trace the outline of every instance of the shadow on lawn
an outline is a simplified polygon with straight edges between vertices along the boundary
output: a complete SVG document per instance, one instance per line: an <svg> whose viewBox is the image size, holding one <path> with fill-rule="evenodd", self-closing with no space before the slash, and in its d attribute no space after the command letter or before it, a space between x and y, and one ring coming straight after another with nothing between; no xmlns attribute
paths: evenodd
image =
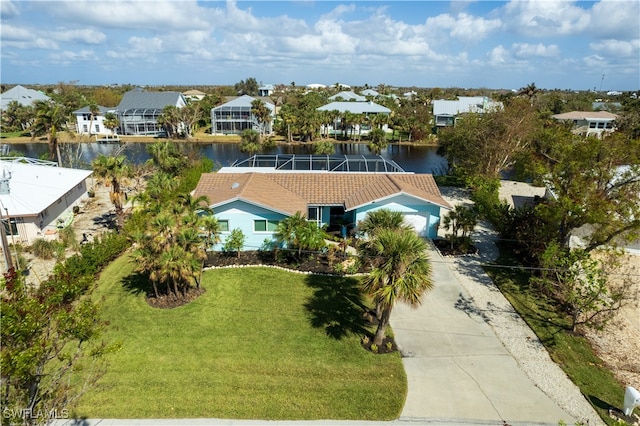
<svg viewBox="0 0 640 426"><path fill-rule="evenodd" d="M315 290L314 294L304 305L310 315L311 326L318 328L325 328L327 335L338 340L351 333L366 334L364 314L368 309L363 302L357 279L346 277L333 277L314 275L309 275L306 279L306 285Z"/></svg>
<svg viewBox="0 0 640 426"><path fill-rule="evenodd" d="M127 276L122 279L122 285L125 290L134 295L144 294L145 296L149 296L154 294L153 288L151 282L146 274L134 273Z"/></svg>

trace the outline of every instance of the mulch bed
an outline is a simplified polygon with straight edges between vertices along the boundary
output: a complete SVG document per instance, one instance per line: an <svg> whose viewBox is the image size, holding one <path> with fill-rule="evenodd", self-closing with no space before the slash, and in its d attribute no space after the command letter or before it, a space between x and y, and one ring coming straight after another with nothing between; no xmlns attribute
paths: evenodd
<svg viewBox="0 0 640 426"><path fill-rule="evenodd" d="M196 299L206 291L204 288L200 287L197 288L193 287L188 290L185 294L178 297L174 294L162 295L156 298L155 295L149 295L145 298L148 304L153 307L163 309L170 309L185 305Z"/></svg>
<svg viewBox="0 0 640 426"><path fill-rule="evenodd" d="M443 256L460 256L464 255L477 254L477 248L472 244L467 246L466 249L459 244L454 244L453 248L451 247L451 243L449 240L441 239L436 239L432 241L438 250Z"/></svg>
<svg viewBox="0 0 640 426"><path fill-rule="evenodd" d="M339 275L336 269L336 264L344 259L338 259L330 262L328 257L323 254L317 254L304 255L300 258L293 254L281 252L278 256L274 252L266 251L243 251L239 253L231 253L217 252L209 253L208 258L205 263L205 267L216 267L264 265L281 267L287 269L326 275L332 274ZM360 268L359 273L366 272L364 268Z"/></svg>

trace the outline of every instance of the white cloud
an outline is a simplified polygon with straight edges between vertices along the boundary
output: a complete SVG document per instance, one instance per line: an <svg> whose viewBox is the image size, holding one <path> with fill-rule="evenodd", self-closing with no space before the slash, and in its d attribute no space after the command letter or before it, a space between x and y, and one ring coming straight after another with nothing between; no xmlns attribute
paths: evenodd
<svg viewBox="0 0 640 426"><path fill-rule="evenodd" d="M2 24L2 35L1 42L3 47L7 48L11 47L25 50L38 49L42 49L55 50L59 48L58 44L49 38L39 35L37 31L28 28L15 26L6 24Z"/></svg>
<svg viewBox="0 0 640 426"><path fill-rule="evenodd" d="M108 57L116 59L141 59L150 62L157 62L158 60L156 54L162 52L163 48L163 43L161 39L157 37L150 38L138 37L129 37L128 45L118 51L110 50L106 53Z"/></svg>
<svg viewBox="0 0 640 426"><path fill-rule="evenodd" d="M95 54L94 50L81 50L79 51L64 51L51 56L52 62L56 63L60 63L68 65L74 62L83 61L95 61L98 59Z"/></svg>
<svg viewBox="0 0 640 426"><path fill-rule="evenodd" d="M488 54L489 58L489 63L492 65L502 65L511 62L512 60L511 52L502 45L498 45L491 50Z"/></svg>
<svg viewBox="0 0 640 426"><path fill-rule="evenodd" d="M604 40L600 42L589 44L590 48L595 51L604 56L613 57L634 57L638 58L640 47L640 39L637 39L629 41L615 40L610 39L608 40Z"/></svg>
<svg viewBox="0 0 640 426"><path fill-rule="evenodd" d="M442 14L435 17L426 18L426 28L429 33L435 36L439 33L443 32L457 39L468 42L478 41L486 38L492 33L498 30L502 25L501 19L486 19L481 17L477 17L464 13L460 13L455 17L448 14Z"/></svg>
<svg viewBox="0 0 640 426"><path fill-rule="evenodd" d="M531 57L556 57L560 56L561 52L557 45L553 44L546 46L541 43L536 44L520 43L515 43L512 47L515 57L527 59Z"/></svg>
<svg viewBox="0 0 640 426"><path fill-rule="evenodd" d="M533 37L548 37L560 35L567 35L580 34L589 26L591 17L589 12L575 5L573 1L559 0L547 0L543 1L531 0L512 0L503 8L504 14L503 21L507 23L510 29L517 33Z"/></svg>
<svg viewBox="0 0 640 426"><path fill-rule="evenodd" d="M9 19L19 15L19 10L15 4L10 0L2 0L0 3L0 15L1 19Z"/></svg>
<svg viewBox="0 0 640 426"><path fill-rule="evenodd" d="M106 36L103 32L91 29L67 29L61 28L51 32L50 35L53 39L60 41L73 42L78 42L88 44L101 44L106 40Z"/></svg>
<svg viewBox="0 0 640 426"><path fill-rule="evenodd" d="M618 1L607 0L596 3L591 10L591 20L592 24L589 27L589 34L620 39L637 37L640 32L640 3L636 0L626 0Z"/></svg>
<svg viewBox="0 0 640 426"><path fill-rule="evenodd" d="M77 1L65 1L43 2L43 7L49 7L50 13L60 20L67 21L81 22L87 25L95 25L105 28L126 28L140 30L142 29L161 32L177 30L205 29L211 27L206 18L206 9L198 6L197 2L192 0L168 1L155 0L151 1L101 1L79 0Z"/></svg>

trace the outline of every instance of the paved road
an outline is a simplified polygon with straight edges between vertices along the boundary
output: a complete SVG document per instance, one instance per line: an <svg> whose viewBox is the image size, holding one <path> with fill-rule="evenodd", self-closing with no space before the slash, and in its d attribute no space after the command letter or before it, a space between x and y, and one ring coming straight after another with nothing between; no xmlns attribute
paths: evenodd
<svg viewBox="0 0 640 426"><path fill-rule="evenodd" d="M547 423L557 425L560 419L571 425L575 421L530 381L484 319L458 280L471 278L453 274L448 263L433 249L430 254L432 261L435 287L417 310L400 304L394 310L391 321L396 340L404 355L403 360L408 379L408 395L400 419L447 419L452 423L482 421L497 424L521 422L525 424Z"/></svg>

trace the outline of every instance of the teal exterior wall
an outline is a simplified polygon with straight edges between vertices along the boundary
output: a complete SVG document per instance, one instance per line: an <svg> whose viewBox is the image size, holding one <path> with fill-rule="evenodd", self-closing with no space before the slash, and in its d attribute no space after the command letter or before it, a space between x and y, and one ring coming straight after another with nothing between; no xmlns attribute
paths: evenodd
<svg viewBox="0 0 640 426"><path fill-rule="evenodd" d="M223 246L231 231L236 228L240 228L246 237L245 242L244 251L253 250L257 250L263 246L265 239L273 240L273 232L265 231L257 233L254 229L254 220L268 220L277 222L285 218L285 215L241 201L234 201L223 206L214 207L214 215L219 220L228 220L229 232L222 232L220 235L221 242L213 247L212 250L217 251L221 251Z"/></svg>

